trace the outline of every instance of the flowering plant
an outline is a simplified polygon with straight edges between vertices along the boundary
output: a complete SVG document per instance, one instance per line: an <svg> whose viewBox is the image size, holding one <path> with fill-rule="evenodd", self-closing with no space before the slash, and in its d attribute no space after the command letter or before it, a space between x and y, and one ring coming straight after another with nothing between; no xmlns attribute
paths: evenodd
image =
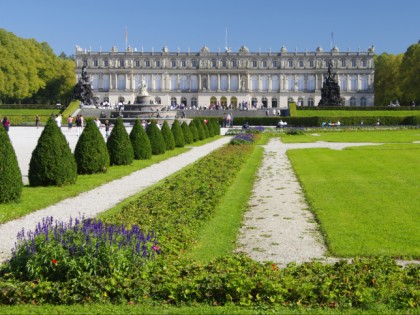
<svg viewBox="0 0 420 315"><path fill-rule="evenodd" d="M133 225L130 229L123 225L106 225L102 221L94 219L70 219L70 223L54 222L52 217L46 217L36 227L35 231L30 231L26 233L23 229L18 235L18 242L12 254L12 258L9 262L9 271L22 280L33 280L38 279L56 281L63 281L81 276L86 273L101 276L107 276L117 273L124 274L142 266L148 260L152 259L160 250L154 232L147 234L141 231L137 225Z"/></svg>
<svg viewBox="0 0 420 315"><path fill-rule="evenodd" d="M231 139L230 144L236 145L243 144L249 144L254 143L254 134L252 133L242 133L237 135Z"/></svg>

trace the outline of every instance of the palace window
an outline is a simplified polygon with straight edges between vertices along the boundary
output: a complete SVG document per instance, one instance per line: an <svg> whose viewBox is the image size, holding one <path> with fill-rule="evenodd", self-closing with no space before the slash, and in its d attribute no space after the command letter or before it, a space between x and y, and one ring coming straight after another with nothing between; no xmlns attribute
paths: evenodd
<svg viewBox="0 0 420 315"><path fill-rule="evenodd" d="M237 66L237 60L232 60L231 65L232 63L232 67L236 68Z"/></svg>
<svg viewBox="0 0 420 315"><path fill-rule="evenodd" d="M255 68L257 67L257 60L253 60L252 63L252 67Z"/></svg>
<svg viewBox="0 0 420 315"><path fill-rule="evenodd" d="M124 67L125 65L125 60L124 59L120 59L119 61L119 65L120 67Z"/></svg>
<svg viewBox="0 0 420 315"><path fill-rule="evenodd" d="M314 91L315 89L315 76L313 75L309 75L308 77L307 86L307 90L310 91Z"/></svg>
<svg viewBox="0 0 420 315"><path fill-rule="evenodd" d="M145 63L145 67L150 68L151 65L150 60L146 60Z"/></svg>
<svg viewBox="0 0 420 315"><path fill-rule="evenodd" d="M275 76L272 76L271 86L271 90L274 91L278 91L279 89L279 77L277 75L273 75Z"/></svg>
<svg viewBox="0 0 420 315"><path fill-rule="evenodd" d="M264 75L261 77L262 91L268 91L268 84L269 86L268 82L269 84L268 80L268 76Z"/></svg>
<svg viewBox="0 0 420 315"><path fill-rule="evenodd" d="M83 62L83 66L87 67L88 63L87 59L84 59Z"/></svg>
<svg viewBox="0 0 420 315"><path fill-rule="evenodd" d="M343 67L343 68L347 67L347 61L344 59L342 59L341 62L341 67Z"/></svg>
<svg viewBox="0 0 420 315"><path fill-rule="evenodd" d="M267 60L263 60L262 63L262 67L266 68L267 66Z"/></svg>
<svg viewBox="0 0 420 315"><path fill-rule="evenodd" d="M94 59L94 63L93 61L94 67L98 67L98 60L96 59Z"/></svg>
<svg viewBox="0 0 420 315"><path fill-rule="evenodd" d="M314 66L315 65L314 60L309 60L309 67L313 68Z"/></svg>
<svg viewBox="0 0 420 315"><path fill-rule="evenodd" d="M174 68L176 67L176 60L172 59L174 60L171 60L171 67Z"/></svg>
<svg viewBox="0 0 420 315"><path fill-rule="evenodd" d="M182 68L186 68L186 61L184 58L182 61L181 59L181 64Z"/></svg>
<svg viewBox="0 0 420 315"><path fill-rule="evenodd" d="M225 68L227 67L227 62L224 58L222 61L222 67Z"/></svg>
<svg viewBox="0 0 420 315"><path fill-rule="evenodd" d="M297 81L298 89L299 91L303 91L305 87L304 86L304 77L302 76L298 76Z"/></svg>
<svg viewBox="0 0 420 315"><path fill-rule="evenodd" d="M159 68L161 66L160 61L161 60L155 60L155 67Z"/></svg>
<svg viewBox="0 0 420 315"><path fill-rule="evenodd" d="M367 67L367 60L363 59L362 62L362 67Z"/></svg>
<svg viewBox="0 0 420 315"><path fill-rule="evenodd" d="M138 68L140 67L140 61L139 60L135 60L135 67Z"/></svg>
<svg viewBox="0 0 420 315"><path fill-rule="evenodd" d="M356 106L356 98L352 96L350 99L350 106Z"/></svg>
<svg viewBox="0 0 420 315"><path fill-rule="evenodd" d="M287 79L288 87L288 91L292 91L294 90L294 86L295 82L294 77L293 75L289 75Z"/></svg>
<svg viewBox="0 0 420 315"><path fill-rule="evenodd" d="M357 67L357 60L356 59L352 59L351 62L353 68Z"/></svg>
<svg viewBox="0 0 420 315"><path fill-rule="evenodd" d="M356 75L352 75L350 79L350 90L352 91L356 91L357 89L357 77Z"/></svg>
<svg viewBox="0 0 420 315"><path fill-rule="evenodd" d="M193 59L191 62L191 67L196 68L197 66L197 60Z"/></svg>
<svg viewBox="0 0 420 315"><path fill-rule="evenodd" d="M367 102L366 97L362 96L364 97L361 97L360 101L360 105L362 106L366 106L367 104Z"/></svg>
<svg viewBox="0 0 420 315"><path fill-rule="evenodd" d="M367 76L365 75L364 74L361 78L361 90L365 90L364 91L368 90L368 85Z"/></svg>
<svg viewBox="0 0 420 315"><path fill-rule="evenodd" d="M311 96L309 99L308 97L308 106L314 106L314 100Z"/></svg>
<svg viewBox="0 0 420 315"><path fill-rule="evenodd" d="M278 60L273 60L272 65L275 69L276 68L278 67Z"/></svg>
<svg viewBox="0 0 420 315"><path fill-rule="evenodd" d="M212 67L215 68L216 68L217 62L215 59L212 59L211 62Z"/></svg>
<svg viewBox="0 0 420 315"><path fill-rule="evenodd" d="M105 67L109 67L109 60L105 59L104 61L104 65Z"/></svg>
<svg viewBox="0 0 420 315"><path fill-rule="evenodd" d="M303 60L299 60L299 67L302 68L304 67L304 61Z"/></svg>
<svg viewBox="0 0 420 315"><path fill-rule="evenodd" d="M289 59L291 60L288 60L288 67L292 68L294 65L294 64L293 60Z"/></svg>

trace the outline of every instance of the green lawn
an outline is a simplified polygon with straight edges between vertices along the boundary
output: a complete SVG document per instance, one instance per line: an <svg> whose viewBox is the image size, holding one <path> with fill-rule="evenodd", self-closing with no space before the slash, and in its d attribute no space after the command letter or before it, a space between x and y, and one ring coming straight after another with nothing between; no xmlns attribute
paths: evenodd
<svg viewBox="0 0 420 315"><path fill-rule="evenodd" d="M420 258L420 231L419 227L420 217L420 144L388 144L379 146L354 147L339 151L326 149L311 149L289 150L288 155L305 191L306 197L320 224L332 255L343 257L386 255L384 256ZM346 133L342 141L349 141Z"/></svg>
<svg viewBox="0 0 420 315"><path fill-rule="evenodd" d="M297 110L297 117L317 117L315 116L323 117L341 117L362 116L369 117L373 116L377 117L378 116L397 116L399 117L420 115L420 110L373 110L369 111L365 110Z"/></svg>
<svg viewBox="0 0 420 315"><path fill-rule="evenodd" d="M325 132L319 129L308 131L302 135L290 135L282 134L281 138L284 143L304 143L320 141L333 142L365 142L388 143L411 143L414 141L420 141L420 129L398 130L375 130L371 131L359 130L345 130L340 131L336 129L326 128Z"/></svg>

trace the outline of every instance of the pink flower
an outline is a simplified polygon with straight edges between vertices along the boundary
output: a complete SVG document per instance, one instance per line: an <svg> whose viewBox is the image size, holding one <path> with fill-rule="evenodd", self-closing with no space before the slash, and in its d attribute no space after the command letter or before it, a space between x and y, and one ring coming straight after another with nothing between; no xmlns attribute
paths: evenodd
<svg viewBox="0 0 420 315"><path fill-rule="evenodd" d="M159 249L160 248L156 245L155 244L152 248L153 250L158 251Z"/></svg>

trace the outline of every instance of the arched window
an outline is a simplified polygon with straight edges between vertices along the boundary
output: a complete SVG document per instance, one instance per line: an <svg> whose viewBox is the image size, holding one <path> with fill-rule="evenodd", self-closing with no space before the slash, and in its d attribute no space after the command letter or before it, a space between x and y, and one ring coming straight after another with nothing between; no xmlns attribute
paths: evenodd
<svg viewBox="0 0 420 315"><path fill-rule="evenodd" d="M304 99L301 97L299 97L298 100L298 104L296 105L300 106L304 106Z"/></svg>
<svg viewBox="0 0 420 315"><path fill-rule="evenodd" d="M251 101L252 107L257 108L258 104L257 99L256 97L253 97Z"/></svg>
<svg viewBox="0 0 420 315"><path fill-rule="evenodd" d="M352 91L356 91L357 89L357 77L356 75L352 75L350 79L350 90Z"/></svg>
<svg viewBox="0 0 420 315"><path fill-rule="evenodd" d="M118 90L122 91L125 90L126 84L126 79L125 75L118 75Z"/></svg>
<svg viewBox="0 0 420 315"><path fill-rule="evenodd" d="M278 103L277 98L273 97L275 98L272 98L272 107L274 108L278 107Z"/></svg>
<svg viewBox="0 0 420 315"><path fill-rule="evenodd" d="M185 104L183 105L185 106L189 105L187 103L187 98L185 97L181 97L181 104Z"/></svg>
<svg viewBox="0 0 420 315"><path fill-rule="evenodd" d="M233 109L237 109L238 101L237 103L237 98L233 96L232 98L231 96L230 104L231 104Z"/></svg>
<svg viewBox="0 0 420 315"><path fill-rule="evenodd" d="M251 78L251 91L258 91L258 77L257 75L253 75Z"/></svg>
<svg viewBox="0 0 420 315"><path fill-rule="evenodd" d="M360 105L363 106L367 106L367 102L366 97L362 96L364 97L361 97L360 101Z"/></svg>
<svg viewBox="0 0 420 315"><path fill-rule="evenodd" d="M187 77L188 76L183 75L180 80L180 87L181 91L186 92L188 90Z"/></svg>
<svg viewBox="0 0 420 315"><path fill-rule="evenodd" d="M272 77L271 86L271 90L274 91L278 91L279 89L279 77L277 75L273 75Z"/></svg>
<svg viewBox="0 0 420 315"><path fill-rule="evenodd" d="M195 92L198 91L198 77L196 75L192 75L190 78L190 87L191 91Z"/></svg>
<svg viewBox="0 0 420 315"><path fill-rule="evenodd" d="M232 75L230 78L231 82L230 80L230 89L233 91L237 91L239 86L238 83L238 76L236 75Z"/></svg>
<svg viewBox="0 0 420 315"><path fill-rule="evenodd" d="M304 77L301 75L297 77L298 92L299 91L303 91L305 89L304 82Z"/></svg>
<svg viewBox="0 0 420 315"><path fill-rule="evenodd" d="M222 106L227 106L227 99L224 95L223 97L222 95L221 100L220 102Z"/></svg>
<svg viewBox="0 0 420 315"><path fill-rule="evenodd" d="M176 106L177 104L177 102L176 97L171 97L171 106Z"/></svg>
<svg viewBox="0 0 420 315"><path fill-rule="evenodd" d="M156 75L155 78L155 90L157 91L161 91L162 89L162 79L161 75Z"/></svg>
<svg viewBox="0 0 420 315"><path fill-rule="evenodd" d="M268 107L268 101L266 97L263 97L262 100L263 107L266 108Z"/></svg>
<svg viewBox="0 0 420 315"><path fill-rule="evenodd" d="M347 77L346 75L342 75L340 79L340 89L343 91L347 91Z"/></svg>
<svg viewBox="0 0 420 315"><path fill-rule="evenodd" d="M308 97L308 106L314 106L314 100L311 96L309 99Z"/></svg>
<svg viewBox="0 0 420 315"><path fill-rule="evenodd" d="M350 99L350 106L356 106L356 98L352 96Z"/></svg>
<svg viewBox="0 0 420 315"><path fill-rule="evenodd" d="M197 98L196 97L192 97L191 102L191 106L193 107L197 107Z"/></svg>
<svg viewBox="0 0 420 315"><path fill-rule="evenodd" d="M294 89L295 82L294 77L294 75L289 75L287 79L288 87L287 86L288 91L293 91Z"/></svg>
<svg viewBox="0 0 420 315"><path fill-rule="evenodd" d="M170 87L171 91L176 91L177 89L177 77L176 75L172 75L171 78L171 85Z"/></svg>
<svg viewBox="0 0 420 315"><path fill-rule="evenodd" d="M221 85L220 89L223 91L227 91L228 89L228 79L227 75L222 75L221 78Z"/></svg>
<svg viewBox="0 0 420 315"><path fill-rule="evenodd" d="M313 75L309 75L308 77L307 86L307 90L310 91L315 91L315 76Z"/></svg>
<svg viewBox="0 0 420 315"><path fill-rule="evenodd" d="M215 105L221 105L219 104L218 104L217 99L215 96L212 96L210 99L210 105L216 106Z"/></svg>
<svg viewBox="0 0 420 315"><path fill-rule="evenodd" d="M264 75L261 78L261 83L262 87L261 90L264 91L268 91L268 76Z"/></svg>
<svg viewBox="0 0 420 315"><path fill-rule="evenodd" d="M210 79L211 83L210 81L210 88L212 91L216 91L218 88L218 77L216 75L212 75Z"/></svg>

